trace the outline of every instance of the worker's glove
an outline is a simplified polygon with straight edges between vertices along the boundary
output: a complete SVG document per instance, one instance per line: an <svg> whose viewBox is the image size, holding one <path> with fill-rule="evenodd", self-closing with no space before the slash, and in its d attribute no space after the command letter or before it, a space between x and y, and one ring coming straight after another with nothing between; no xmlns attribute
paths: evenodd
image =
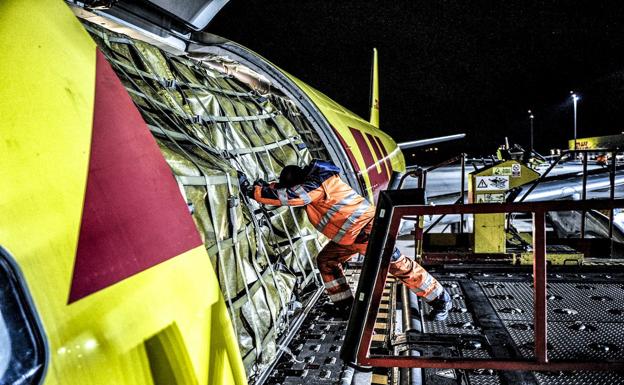
<svg viewBox="0 0 624 385"><path fill-rule="evenodd" d="M253 188L247 177L243 172L239 171L237 171L239 184L241 192L245 195L249 197L253 197Z"/></svg>
<svg viewBox="0 0 624 385"><path fill-rule="evenodd" d="M253 185L256 186L260 186L264 187L270 185L267 182L262 179L257 179L254 183Z"/></svg>

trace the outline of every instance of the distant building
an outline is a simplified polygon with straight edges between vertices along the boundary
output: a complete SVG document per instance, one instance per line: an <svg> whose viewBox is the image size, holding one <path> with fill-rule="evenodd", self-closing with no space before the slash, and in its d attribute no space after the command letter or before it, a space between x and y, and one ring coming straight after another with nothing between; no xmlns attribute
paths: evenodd
<svg viewBox="0 0 624 385"><path fill-rule="evenodd" d="M601 149L624 148L624 134L619 134L617 135L612 135L602 136L583 138L577 138L576 143L576 149ZM574 139L569 140L569 149L574 149Z"/></svg>

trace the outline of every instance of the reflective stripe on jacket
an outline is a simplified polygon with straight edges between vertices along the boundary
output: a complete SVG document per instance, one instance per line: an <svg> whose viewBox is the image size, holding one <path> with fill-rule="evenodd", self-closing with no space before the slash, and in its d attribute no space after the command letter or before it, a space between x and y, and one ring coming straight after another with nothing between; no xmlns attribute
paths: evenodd
<svg viewBox="0 0 624 385"><path fill-rule="evenodd" d="M275 183L262 186L256 186L254 192L254 199L261 203L279 206L285 205L294 206L305 206L309 219L316 229L338 244L351 245L363 227L373 219L375 208L347 184L340 179L339 175L340 169L332 163L318 160L314 160L308 167L310 169L304 183L290 188L279 188Z"/></svg>

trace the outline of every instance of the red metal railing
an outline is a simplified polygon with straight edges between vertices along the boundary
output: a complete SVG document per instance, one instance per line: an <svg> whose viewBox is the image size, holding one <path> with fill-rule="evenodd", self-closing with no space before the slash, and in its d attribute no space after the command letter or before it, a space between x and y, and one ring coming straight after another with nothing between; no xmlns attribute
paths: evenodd
<svg viewBox="0 0 624 385"><path fill-rule="evenodd" d="M405 201L392 203L392 193L387 193L381 204L376 221L388 226L385 234L374 235L383 246L373 247L374 252L381 250L381 257L368 272L377 274L371 289L370 285L359 283L365 289L358 289L356 311L364 309L365 317L350 321L348 334L353 330L353 340L357 341L357 337L361 337L350 349L354 349L357 364L381 367L403 367L510 370L536 371L585 370L624 370L624 361L553 361L548 359L547 336L547 300L546 223L545 216L548 211L592 210L607 210L624 207L624 200L555 201L526 203L503 203L429 206L405 204ZM477 214L517 212L533 213L533 247L534 325L535 359L480 359L416 357L412 356L370 355L369 351L375 322L388 271L390 258L402 217L410 215ZM363 326L359 335L358 326ZM362 279L371 279L362 275Z"/></svg>
<svg viewBox="0 0 624 385"><path fill-rule="evenodd" d="M567 160L580 154L582 155L582 180L581 201L587 200L588 158L590 154L610 154L611 162L607 170L606 162L604 165L605 170L596 170L600 172L608 171L610 184L609 189L610 199L613 200L615 196L615 180L616 172L622 168L617 163L617 155L623 152L620 148L596 148L592 149L584 149L564 150L561 153L540 176L539 178L532 183L524 194L516 202L523 202L539 184L545 181L553 169L563 161ZM586 211L582 211L581 216L581 238L585 239ZM611 239L613 235L613 208L609 212L609 238Z"/></svg>

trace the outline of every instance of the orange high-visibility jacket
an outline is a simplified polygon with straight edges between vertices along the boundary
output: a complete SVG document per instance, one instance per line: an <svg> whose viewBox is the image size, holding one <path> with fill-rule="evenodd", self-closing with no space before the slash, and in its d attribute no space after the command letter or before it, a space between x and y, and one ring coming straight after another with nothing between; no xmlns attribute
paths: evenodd
<svg viewBox="0 0 624 385"><path fill-rule="evenodd" d="M355 239L360 232L374 217L375 208L343 181L339 178L340 168L330 162L314 160L307 167L308 173L304 183L290 188L280 188L274 183L254 186L254 199L260 203L278 206L286 205L293 206L305 206L309 219L316 229L338 244L349 245L354 243Z"/></svg>

